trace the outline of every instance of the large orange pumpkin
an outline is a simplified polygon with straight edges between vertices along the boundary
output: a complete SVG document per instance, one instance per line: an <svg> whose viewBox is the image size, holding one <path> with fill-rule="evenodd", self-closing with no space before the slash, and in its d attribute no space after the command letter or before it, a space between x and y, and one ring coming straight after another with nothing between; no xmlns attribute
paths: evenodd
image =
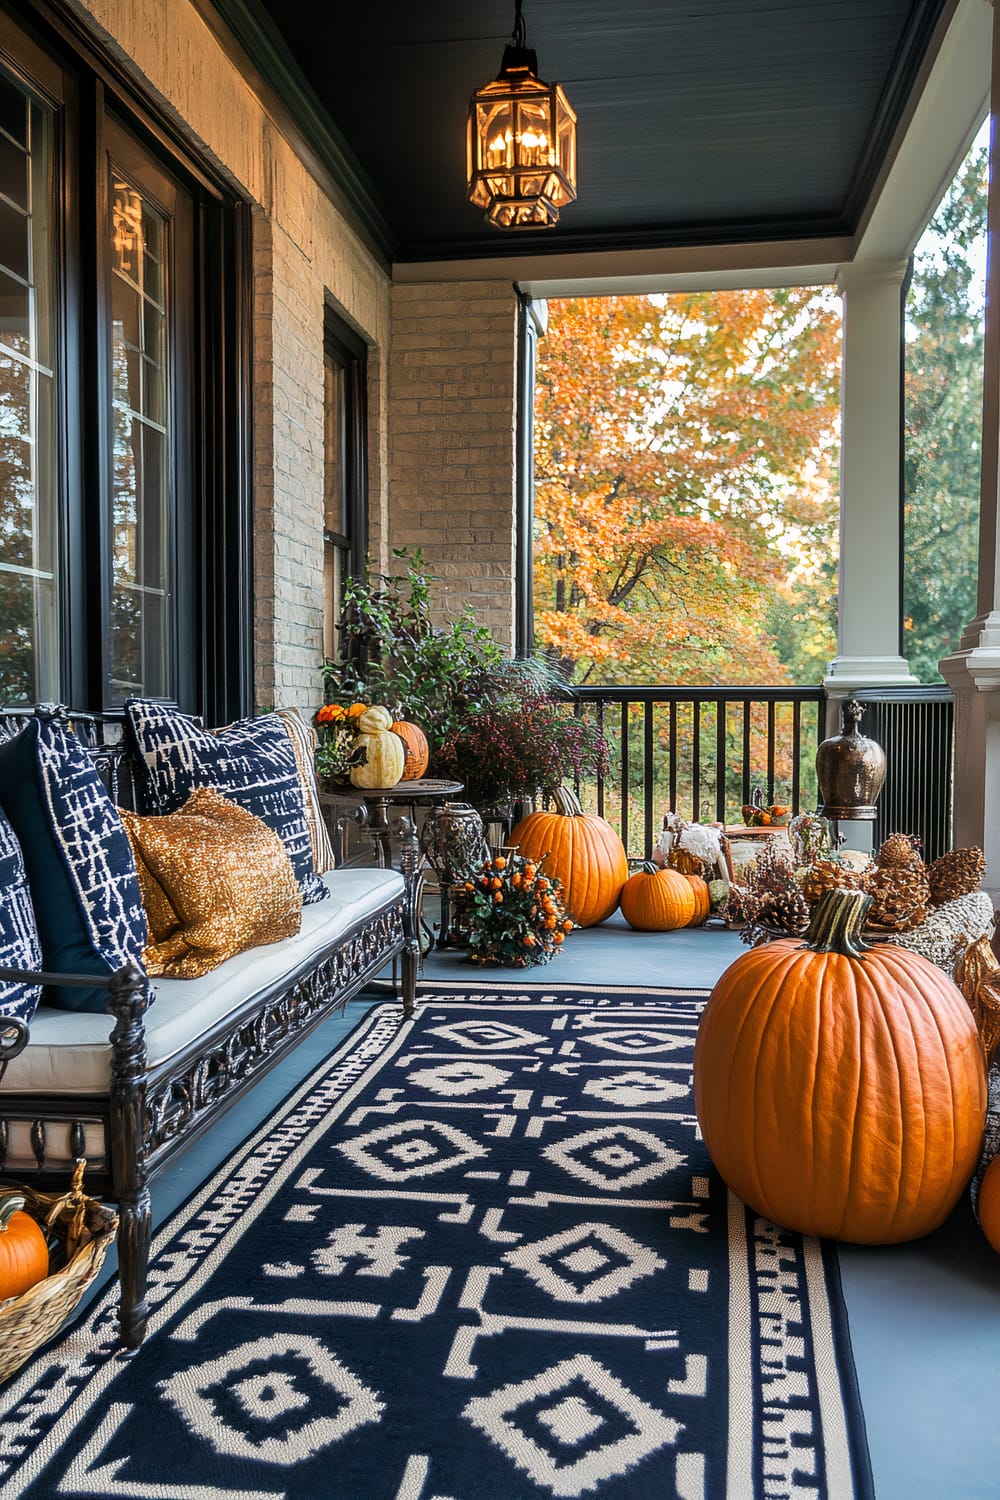
<svg viewBox="0 0 1000 1500"><path fill-rule="evenodd" d="M867 948L859 935L870 898L860 892L834 890L818 905L806 939L785 938L751 950L736 960L718 981L703 1012L693 1057L696 1114L712 1160L730 1189L761 1214L789 1229L861 1243L894 1243L922 1236L939 1226L957 1202L976 1165L985 1126L986 1082L982 1047L968 1003L946 974L921 955L887 943Z"/></svg>
<svg viewBox="0 0 1000 1500"><path fill-rule="evenodd" d="M44 1233L32 1217L23 1211L25 1200L22 1194L8 1191L0 1201L0 1300L20 1295L48 1275L49 1255Z"/></svg>
<svg viewBox="0 0 1000 1500"><path fill-rule="evenodd" d="M695 908L693 916L687 925L692 926L700 926L705 922L710 914L711 903L708 885L703 876L691 873L687 873L682 876L688 883L694 895L695 903Z"/></svg>
<svg viewBox="0 0 1000 1500"><path fill-rule="evenodd" d="M658 868L651 863L647 863L625 881L620 894L621 913L632 928L647 931L670 931L690 925L695 912L695 896L686 876L669 868Z"/></svg>
<svg viewBox="0 0 1000 1500"><path fill-rule="evenodd" d="M548 875L558 877L563 884L566 915L582 928L603 922L617 907L621 890L629 874L627 859L620 837L606 820L595 815L584 814L576 795L560 786L553 795L556 810L531 812L517 824L510 835L510 841L525 858L536 861L547 855L544 869Z"/></svg>
<svg viewBox="0 0 1000 1500"><path fill-rule="evenodd" d="M427 769L429 762L429 746L426 736L420 727L407 721L397 720L391 724L392 731L402 739L405 757L404 768L401 780L406 781L422 778Z"/></svg>

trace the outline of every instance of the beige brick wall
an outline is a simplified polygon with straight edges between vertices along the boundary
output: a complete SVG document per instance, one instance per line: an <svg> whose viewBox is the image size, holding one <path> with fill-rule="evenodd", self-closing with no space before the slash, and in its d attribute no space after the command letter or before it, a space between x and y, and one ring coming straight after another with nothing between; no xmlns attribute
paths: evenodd
<svg viewBox="0 0 1000 1500"><path fill-rule="evenodd" d="M421 548L430 570L438 579L433 596L442 616L453 617L468 605L503 644L511 646L514 612L515 457L514 432L517 308L513 287L509 282L401 283L392 287L389 367L390 453L388 475L392 545Z"/></svg>
<svg viewBox="0 0 1000 1500"><path fill-rule="evenodd" d="M384 351L389 337L389 277L345 221L190 0L69 0L91 35L123 64L145 93L167 113L200 156L208 156L254 205L254 327L255 343L254 516L256 696L259 703L311 707L320 702L322 645L323 306L334 306L371 344L369 393L371 538L375 559L383 565L387 554L387 387Z"/></svg>

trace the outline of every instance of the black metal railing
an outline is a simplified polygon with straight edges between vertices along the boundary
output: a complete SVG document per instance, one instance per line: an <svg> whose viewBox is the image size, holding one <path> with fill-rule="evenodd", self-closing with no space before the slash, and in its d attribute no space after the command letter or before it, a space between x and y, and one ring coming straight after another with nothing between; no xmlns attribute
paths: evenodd
<svg viewBox="0 0 1000 1500"><path fill-rule="evenodd" d="M586 806L615 824L630 855L649 856L667 809L691 821L742 822L741 808L759 787L765 802L787 804L793 812L816 808L815 751L824 731L824 696L821 688L753 687L702 688L629 686L625 687L581 687L573 690L574 713L599 725L611 749L611 771L578 788Z"/></svg>
<svg viewBox="0 0 1000 1500"><path fill-rule="evenodd" d="M886 754L886 778L878 803L873 835L876 846L894 831L916 834L921 840L921 853L926 861L933 860L953 846L954 701L946 685L859 690L852 695L866 706L858 731L879 743Z"/></svg>

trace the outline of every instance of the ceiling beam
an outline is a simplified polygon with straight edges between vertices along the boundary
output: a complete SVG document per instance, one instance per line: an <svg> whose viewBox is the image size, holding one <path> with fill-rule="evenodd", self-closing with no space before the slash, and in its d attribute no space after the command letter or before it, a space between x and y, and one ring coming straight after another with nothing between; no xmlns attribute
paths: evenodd
<svg viewBox="0 0 1000 1500"><path fill-rule="evenodd" d="M535 298L699 290L764 286L821 284L833 281L838 265L851 257L854 242L848 237L727 245L710 245L568 254L501 256L485 259L393 264L394 282L440 282L486 280L515 282L522 291Z"/></svg>

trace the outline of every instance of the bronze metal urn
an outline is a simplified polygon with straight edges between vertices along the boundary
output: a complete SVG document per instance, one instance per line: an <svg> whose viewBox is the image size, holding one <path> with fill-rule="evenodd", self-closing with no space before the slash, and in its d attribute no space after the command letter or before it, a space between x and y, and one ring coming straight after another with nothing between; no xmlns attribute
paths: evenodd
<svg viewBox="0 0 1000 1500"><path fill-rule="evenodd" d="M842 733L821 742L815 756L821 815L827 819L873 821L876 816L875 804L883 785L886 769L886 755L878 743L858 733L858 725L864 713L864 705L855 700L846 700L842 707Z"/></svg>

